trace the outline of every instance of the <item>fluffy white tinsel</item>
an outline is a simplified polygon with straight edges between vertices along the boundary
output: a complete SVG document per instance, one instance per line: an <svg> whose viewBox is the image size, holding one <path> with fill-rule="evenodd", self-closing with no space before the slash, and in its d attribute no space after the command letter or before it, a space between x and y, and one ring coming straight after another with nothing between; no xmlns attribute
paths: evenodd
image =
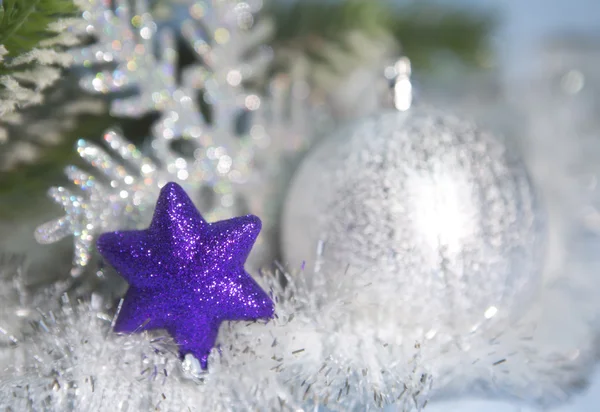
<svg viewBox="0 0 600 412"><path fill-rule="evenodd" d="M0 351L0 407L15 410L81 411L158 409L163 411L200 410L294 410L318 407L334 410L354 410L375 409L388 405L399 411L421 410L432 396L436 398L480 391L547 404L562 400L567 396L568 389L579 383L590 365L589 348L580 346L578 351L569 352L548 343L535 327L541 314L532 314L511 329L495 336L463 337L451 342L404 342L394 319L384 315L386 306L396 296L371 294L368 284L337 290L329 283L335 280L318 272L308 284L303 274L274 276L269 274L258 279L271 292L277 305L276 318L268 323L230 322L221 327L218 348L211 354L208 372L201 371L195 358L179 360L176 347L168 336L159 332L122 336L111 332L112 315L105 312L100 298L94 295L90 302L72 303L64 296L59 309L45 312L38 320L33 331L26 332ZM8 306L2 321L10 319Z"/></svg>
<svg viewBox="0 0 600 412"><path fill-rule="evenodd" d="M267 323L230 323L222 326L219 339L220 347L212 352L208 372L202 372L193 357L179 362L176 348L167 336L145 334L122 336L111 333L111 317L100 310L97 302L73 304L64 298L60 310L43 314L37 324L35 336L27 337L10 349L2 350L3 373L0 377L0 404L2 408L62 411L129 410L237 410L260 409L295 410L302 407L320 405L336 410L375 408L394 403L402 410L419 410L426 402L432 376L423 368L419 345L404 346L386 342L380 335L379 326L353 320L352 291L339 291L339 295L317 298L312 287L301 281L302 277L286 277L288 285L283 289L273 275L261 279L272 291L277 304L277 318Z"/></svg>

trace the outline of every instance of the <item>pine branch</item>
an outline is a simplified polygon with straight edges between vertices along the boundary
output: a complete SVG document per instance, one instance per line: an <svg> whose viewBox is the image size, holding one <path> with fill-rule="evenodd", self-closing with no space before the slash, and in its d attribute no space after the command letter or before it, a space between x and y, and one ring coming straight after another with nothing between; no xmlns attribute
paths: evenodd
<svg viewBox="0 0 600 412"><path fill-rule="evenodd" d="M71 60L69 56L61 52L62 48L77 43L76 35L68 30L77 21L71 18L77 13L78 9L73 0L4 0L0 5L0 116L9 113L18 107L41 102L42 98L41 91L53 83L59 76L59 70L51 66L67 66Z"/></svg>
<svg viewBox="0 0 600 412"><path fill-rule="evenodd" d="M322 45L327 42L335 42L342 46L344 45L344 35L349 32L357 30L372 36L380 35L386 32L386 26L381 24L385 18L385 7L378 1L347 0L338 2L298 1L291 4L272 0L265 12L273 17L276 23L276 30L274 34L273 43L276 47L296 47L304 49L312 57L318 60L326 58L320 52Z"/></svg>
<svg viewBox="0 0 600 412"><path fill-rule="evenodd" d="M402 47L402 53L410 58L415 69L424 71L436 69L435 57L441 54L450 54L467 66L482 67L485 63L481 57L488 55L490 50L489 35L497 25L493 15L481 14L458 8L437 5L427 1L397 6L381 1L350 0L330 2L312 1L303 0L290 3L271 1L266 12L275 18L276 30L273 42L275 47L292 48L302 50L316 62L323 63L330 61L327 45L333 43L353 54L352 48L346 41L348 33L357 31L373 38L386 34L391 35Z"/></svg>
<svg viewBox="0 0 600 412"><path fill-rule="evenodd" d="M51 25L62 19L74 16L78 9L71 0L5 0L0 6L0 43L8 50L8 56L13 58L33 50L43 41L57 35ZM4 64L0 69L0 73L5 74L7 68Z"/></svg>
<svg viewBox="0 0 600 412"><path fill-rule="evenodd" d="M460 8L450 8L426 2L397 8L397 12L389 15L388 24L389 30L402 46L403 53L410 58L413 66L418 70L436 70L439 55L451 56L467 67L484 68L489 63L486 59L491 53L490 35L497 26L497 21L494 15L488 14L481 14Z"/></svg>

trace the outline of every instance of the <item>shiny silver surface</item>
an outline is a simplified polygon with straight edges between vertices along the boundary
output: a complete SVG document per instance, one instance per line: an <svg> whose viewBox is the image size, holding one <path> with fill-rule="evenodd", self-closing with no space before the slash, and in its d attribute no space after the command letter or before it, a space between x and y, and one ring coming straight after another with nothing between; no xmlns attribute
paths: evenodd
<svg viewBox="0 0 600 412"><path fill-rule="evenodd" d="M357 123L326 140L311 152L298 170L286 202L282 225L284 254L291 269L299 269L305 260L309 269L316 262L318 242L324 243L317 267L328 277L324 288L347 288L355 290L355 300L365 300L358 318L387 319L390 315L415 339L468 334L490 324L512 320L522 314L540 284L545 233L544 222L524 166L497 137L457 118L413 107L409 112L390 111ZM311 270L305 269L305 276L311 276Z"/></svg>

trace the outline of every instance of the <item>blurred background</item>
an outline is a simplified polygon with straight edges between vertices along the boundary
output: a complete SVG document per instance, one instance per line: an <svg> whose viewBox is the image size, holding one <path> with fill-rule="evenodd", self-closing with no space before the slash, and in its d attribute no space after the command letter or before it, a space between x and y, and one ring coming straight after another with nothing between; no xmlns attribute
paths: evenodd
<svg viewBox="0 0 600 412"><path fill-rule="evenodd" d="M547 167L555 162L563 162L568 170L574 170L575 181L587 188L586 198L596 199L596 160L600 155L600 96L600 2L593 0L504 0L421 0L417 1L317 0L274 0L266 3L262 17L273 19L276 29L270 41L275 57L269 77L255 87L264 90L270 80L281 74L300 70L311 94L329 106L336 125L380 108L373 90L381 81L386 67L402 54L410 57L417 100L468 114L521 139L535 173L553 173ZM32 271L47 273L48 278L67 272L71 262L71 238L51 246L38 246L31 235L37 225L62 214L60 208L45 198L48 186L67 183L62 171L67 164L81 164L73 148L77 139L99 140L104 130L117 125L134 144L143 142L156 115L152 114L137 119L109 116L108 103L112 97L87 94L77 86L83 69L71 69L47 92L44 103L1 118L0 149L0 250L29 254ZM152 3L155 14L164 25L178 24L178 1L159 0ZM593 411L600 402L600 386L589 392L561 411ZM572 207L585 209L581 214L585 229L595 233L600 229L600 216L594 207L574 199ZM467 406L463 404L456 410L521 410L508 405ZM182 48L183 65L187 56ZM563 153L557 158L557 147Z"/></svg>
<svg viewBox="0 0 600 412"><path fill-rule="evenodd" d="M599 34L600 4L592 0L576 0L568 2L536 0L525 2L514 0L508 0L500 3L490 0L441 0L439 4L459 6L483 12L490 12L498 17L500 22L492 35L494 39L494 47L507 75L524 75L536 69L536 58L532 55L544 48L544 44L563 38L568 38L574 36L580 37L583 43L586 39L593 43Z"/></svg>
<svg viewBox="0 0 600 412"><path fill-rule="evenodd" d="M582 110L593 111L594 99L580 92L597 88L598 77L594 69L600 58L600 3L591 0L553 1L432 0L417 1L395 0L386 1L338 0L267 0L263 14L275 22L276 29L270 43L277 57L270 73L274 76L300 64L313 94L324 96L338 122L376 110L376 104L366 91L383 78L384 68L402 53L411 59L418 98L432 104L449 105L472 116L485 116L493 123L505 123L503 127L514 127L516 115L508 114L512 109L530 121L536 116L523 110L536 111L536 98L542 98L546 105L557 104L566 96L584 96L568 103L585 106ZM114 118L108 115L107 97L87 94L76 85L82 69L65 71L63 78L47 91L44 104L20 111L16 116L4 116L0 136L0 233L10 233L11 237L0 240L3 249L32 249L47 254L31 243L31 228L60 211L45 198L46 187L63 181L62 170L65 165L78 161L72 145L80 137L96 141L107 127L118 125L133 142L142 142L154 117L150 115L138 120ZM177 24L177 10L177 0L160 0L152 2L155 14L166 24ZM525 124L515 133L524 133ZM529 107L520 107L526 100Z"/></svg>

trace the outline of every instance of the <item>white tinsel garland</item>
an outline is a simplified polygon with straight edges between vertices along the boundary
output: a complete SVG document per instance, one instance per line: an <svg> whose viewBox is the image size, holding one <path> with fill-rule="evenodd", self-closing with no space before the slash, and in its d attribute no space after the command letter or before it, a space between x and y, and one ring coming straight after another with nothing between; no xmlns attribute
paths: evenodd
<svg viewBox="0 0 600 412"><path fill-rule="evenodd" d="M551 405L565 400L571 387L580 382L583 371L592 367L589 348L580 346L569 353L558 345L549 345L547 331L536 329L540 313L532 313L511 329L493 336L488 334L441 344L437 342L405 342L395 320L383 315L377 321L360 315L368 304L370 311L383 313L395 296L369 293L369 285L357 285L342 290L333 288L336 279L318 272L310 277L312 283L301 273L280 277L265 275L258 279L271 292L276 304L276 319L266 323L231 322L220 329L219 343L209 361L209 370L203 374L193 357L179 362L176 346L161 333L120 336L110 331L113 315L107 314L101 295L93 295L91 302L73 304L65 296L59 308L41 315L34 330L25 332L6 343L13 347L1 350L3 396L0 406L20 410L21 405L30 405L35 410L136 410L161 405L161 410L236 410L259 409L294 410L311 405L320 405L335 410L374 408L391 405L401 411L421 410L432 394L437 399L467 393L494 393L535 403ZM25 309L35 314L32 305L19 305L13 300L7 300L4 322L15 312ZM543 298L549 304L566 301L559 290Z"/></svg>
<svg viewBox="0 0 600 412"><path fill-rule="evenodd" d="M142 410L160 405L160 410L224 410L271 409L296 410L307 405L322 405L334 410L348 410L393 404L405 411L418 410L426 403L432 379L421 358L421 349L418 344L407 347L388 342L380 336L380 325L357 322L353 317L352 298L356 291L342 291L336 296L317 296L314 289L299 277L286 276L288 287L282 288L277 277L270 275L260 279L272 292L277 305L277 317L268 323L231 323L221 328L219 340L221 346L214 350L209 360L209 372L201 372L197 361L192 358L179 362L176 348L167 337L157 334L118 336L111 331L111 316L105 313L98 297L90 303L71 304L65 294L60 309L42 314L36 326L35 338L27 337L9 350L3 350L2 366L0 406L4 408L65 411L124 410Z"/></svg>

